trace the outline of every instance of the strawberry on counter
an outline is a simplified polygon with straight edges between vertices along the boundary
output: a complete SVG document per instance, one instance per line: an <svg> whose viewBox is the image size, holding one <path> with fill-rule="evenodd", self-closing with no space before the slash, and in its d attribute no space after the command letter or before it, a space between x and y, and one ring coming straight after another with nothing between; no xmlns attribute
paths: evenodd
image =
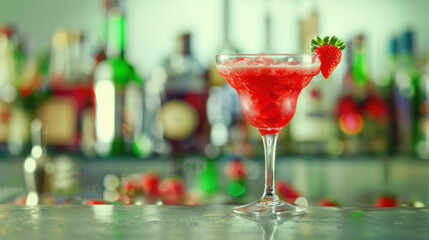
<svg viewBox="0 0 429 240"><path fill-rule="evenodd" d="M159 194L159 186L160 178L158 174L154 172L145 172L141 177L141 186L143 190L145 195L153 197L157 197Z"/></svg>
<svg viewBox="0 0 429 240"><path fill-rule="evenodd" d="M276 187L276 192L281 199L289 203L294 204L297 198L301 196L301 194L289 184L283 181L277 180L276 182L275 189Z"/></svg>
<svg viewBox="0 0 429 240"><path fill-rule="evenodd" d="M375 207L398 207L399 205L396 199L397 198L392 195L388 194L383 194L379 196L378 196L375 201L374 204Z"/></svg>
<svg viewBox="0 0 429 240"><path fill-rule="evenodd" d="M338 205L340 204L336 201L330 198L323 198L318 202L319 206L334 207L340 206Z"/></svg>
<svg viewBox="0 0 429 240"><path fill-rule="evenodd" d="M182 179L178 177L173 177L164 180L161 182L160 187L159 189L161 198L163 203L167 205L180 205L184 203L186 189L184 183Z"/></svg>

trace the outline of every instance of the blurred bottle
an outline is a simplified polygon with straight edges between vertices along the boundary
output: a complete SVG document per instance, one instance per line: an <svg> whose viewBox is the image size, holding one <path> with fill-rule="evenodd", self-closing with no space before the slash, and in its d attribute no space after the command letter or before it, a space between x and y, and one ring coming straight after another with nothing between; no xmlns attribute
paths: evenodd
<svg viewBox="0 0 429 240"><path fill-rule="evenodd" d="M18 39L18 43L15 50L15 62L17 77L17 82L15 86L17 90L17 95L13 105L10 120L8 143L8 147L10 155L18 155L25 151L29 145L30 127L30 119L34 118L35 113L39 102L39 93L38 89L41 83L41 78L37 73L38 66L36 58L34 54L34 42L32 38L21 38Z"/></svg>
<svg viewBox="0 0 429 240"><path fill-rule="evenodd" d="M429 61L427 61L426 64L421 67L421 71L419 76L416 82L414 82L415 88L415 94L412 101L413 103L413 124L412 128L413 138L413 154L419 158L425 159L429 159Z"/></svg>
<svg viewBox="0 0 429 240"><path fill-rule="evenodd" d="M16 98L17 94L16 86L17 80L17 74L16 63L14 58L16 41L14 39L14 29L10 26L4 25L0 25L0 142L3 153L7 153L7 144L9 133L10 118L12 113L12 105Z"/></svg>
<svg viewBox="0 0 429 240"><path fill-rule="evenodd" d="M178 42L178 50L164 62L162 68L157 69L158 73L164 73L157 75L158 79L151 79L151 81L155 81L162 84L164 87L161 98L161 107L156 114L156 121L159 129L162 129L163 136L169 145L171 153L175 155L194 153L203 153L205 147L207 143L208 128L206 111L207 93L207 84L204 75L204 70L199 63L191 53L191 34L186 33L179 35Z"/></svg>
<svg viewBox="0 0 429 240"><path fill-rule="evenodd" d="M247 157L251 151L248 142L248 132L251 127L244 119L242 115L238 95L236 92L224 79L216 70L216 65L214 57L209 67L208 73L209 89L209 94L207 104L207 109L208 121L210 125L210 134L209 132L210 142L209 147L206 152L213 157L222 153L232 155L242 154ZM239 54L240 52L236 46L232 43L230 38L231 28L231 0L223 0L222 16L223 22L222 28L223 32L223 43L217 51L216 54ZM260 135L257 139L260 140Z"/></svg>
<svg viewBox="0 0 429 240"><path fill-rule="evenodd" d="M42 122L38 119L36 119L31 122L31 133L32 145L31 152L25 160L23 165L24 175L28 193L26 200L26 205L53 204L53 199L51 194L52 176L54 172L54 168L47 154L46 148L43 142L43 127Z"/></svg>
<svg viewBox="0 0 429 240"><path fill-rule="evenodd" d="M237 47L232 44L230 37L230 29L232 24L231 19L231 0L223 0L222 17L223 23L222 27L223 41L222 47L221 45L216 54L237 54L240 52ZM222 76L216 71L216 66L215 59L213 58L210 65L208 74L209 84L212 86L223 86L227 83Z"/></svg>
<svg viewBox="0 0 429 240"><path fill-rule="evenodd" d="M349 53L352 58L348 60L351 64L343 82L344 91L345 93L339 101L337 107L338 124L344 145L344 154L387 154L389 146L389 136L390 126L389 111L387 103L380 90L372 81L369 72L366 52L365 39L363 35L358 35L349 46Z"/></svg>
<svg viewBox="0 0 429 240"><path fill-rule="evenodd" d="M101 41L98 45L98 47L92 55L91 61L89 64L90 67L89 72L88 85L91 90L90 92L90 96L87 100L82 114L81 125L82 134L81 141L81 149L83 153L87 156L92 157L96 155L95 148L96 137L95 136L95 102L94 83L94 79L95 71L100 63L106 60L106 49L107 31L109 11L111 7L113 0L102 0L102 9L104 14L103 19L103 24Z"/></svg>
<svg viewBox="0 0 429 240"><path fill-rule="evenodd" d="M379 79L375 79L375 84L379 87L380 91L386 102L388 114L388 130L386 134L387 138L387 152L389 155L396 154L397 152L396 146L398 146L399 137L398 134L398 128L400 122L396 121L398 108L396 105L395 98L396 85L395 84L395 76L398 70L399 44L398 38L395 37L390 40L389 51L389 60L387 66Z"/></svg>
<svg viewBox="0 0 429 240"><path fill-rule="evenodd" d="M361 108L367 98L366 86L369 80L368 76L367 67L365 63L365 55L363 55L361 47L363 39L361 35L347 44L346 54L347 68L346 74L343 78L342 86L343 90L341 95L337 102L335 114L337 119L338 129L341 147L339 147L337 152L344 155L353 155L360 154L366 151L363 140L364 119Z"/></svg>
<svg viewBox="0 0 429 240"><path fill-rule="evenodd" d="M389 111L386 100L381 93L381 90L374 84L369 72L365 40L364 36L361 35L356 38L353 44L353 74L355 81L358 86L362 86L362 90L366 92L362 94L360 109L363 119L363 123L361 139L362 147L361 154L368 154L383 155L387 154L389 146L389 136L390 126Z"/></svg>
<svg viewBox="0 0 429 240"><path fill-rule="evenodd" d="M89 72L88 87L90 90L90 95L87 99L82 115L81 122L81 149L84 154L88 156L95 156L95 144L96 140L95 133L95 104L94 81L94 77L95 71L100 63L106 60L105 48L100 47L93 56L92 61L91 68Z"/></svg>
<svg viewBox="0 0 429 240"><path fill-rule="evenodd" d="M412 139L416 134L418 128L416 124L416 114L418 110L417 103L413 102L418 98L416 94L418 90L417 88L420 76L420 72L414 60L414 52L413 31L408 31L403 34L400 43L400 53L398 63L398 70L395 75L395 89L394 96L396 108L396 120L398 124L398 154L412 154L412 147L417 138Z"/></svg>
<svg viewBox="0 0 429 240"><path fill-rule="evenodd" d="M84 69L85 60L82 51L82 36L80 32L76 30L57 29L53 35L51 55L49 70L49 83L47 86L45 99L38 110L38 114L41 119L46 125L47 133L46 141L48 145L53 147L57 151L63 151L76 152L79 150L81 135L81 117L86 102L90 95L90 89L87 84L88 78L87 72Z"/></svg>
<svg viewBox="0 0 429 240"><path fill-rule="evenodd" d="M332 118L332 106L334 105L335 95L333 84L335 80L335 75L328 79L324 79L320 73L318 76L315 76L308 86L301 92L296 112L290 124L290 130L291 144L293 151L299 154L314 155L323 155L329 152L328 144L335 136L335 123ZM313 10L304 18L300 20L300 40L301 52L308 52L311 40L317 36L319 22L317 10Z"/></svg>
<svg viewBox="0 0 429 240"><path fill-rule="evenodd" d="M106 156L116 154L130 154L134 152L138 155L145 155L141 151L142 124L143 108L143 98L142 94L143 88L143 81L138 75L133 67L127 60L125 55L126 33L125 35L126 23L122 10L113 4L114 8L109 11L107 29L107 36L106 53L107 59L98 64L95 70L94 75L95 113L95 134L96 138L95 147L96 153L101 156Z"/></svg>

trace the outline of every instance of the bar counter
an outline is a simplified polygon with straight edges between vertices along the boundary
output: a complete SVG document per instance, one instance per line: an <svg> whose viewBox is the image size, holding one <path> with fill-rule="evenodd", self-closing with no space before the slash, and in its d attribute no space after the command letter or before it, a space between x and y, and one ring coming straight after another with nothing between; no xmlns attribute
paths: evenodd
<svg viewBox="0 0 429 240"><path fill-rule="evenodd" d="M233 206L220 205L204 206L166 206L146 205L142 206L106 205L83 206L79 205L35 206L15 205L0 205L0 239L104 239L150 239L155 240L184 239L188 240L199 239L243 239L247 240L260 239L327 239L331 240L340 239L387 239L391 240L400 239L429 239L429 208L387 208L359 207L348 208L326 207L309 207L307 215L296 217L266 218L250 218L234 216L230 210Z"/></svg>

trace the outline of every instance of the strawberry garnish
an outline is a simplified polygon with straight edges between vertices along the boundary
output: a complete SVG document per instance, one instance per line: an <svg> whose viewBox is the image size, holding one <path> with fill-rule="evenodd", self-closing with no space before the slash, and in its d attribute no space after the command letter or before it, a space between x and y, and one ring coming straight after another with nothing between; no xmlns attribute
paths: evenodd
<svg viewBox="0 0 429 240"><path fill-rule="evenodd" d="M340 63L342 56L342 52L346 47L343 40L338 38L335 35L331 38L328 36L322 39L319 37L311 41L312 48L312 52L319 55L319 58L321 62L321 71L323 76L327 79L338 65Z"/></svg>

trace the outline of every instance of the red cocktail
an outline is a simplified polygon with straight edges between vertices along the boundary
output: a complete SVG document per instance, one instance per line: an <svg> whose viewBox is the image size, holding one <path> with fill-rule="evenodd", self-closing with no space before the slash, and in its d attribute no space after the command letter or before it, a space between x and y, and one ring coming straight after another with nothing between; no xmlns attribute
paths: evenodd
<svg viewBox="0 0 429 240"><path fill-rule="evenodd" d="M288 214L295 215L305 213L305 208L292 205L282 201L277 197L274 188L275 147L278 133L291 119L295 113L297 100L302 89L308 85L312 78L320 72L320 63L318 55L310 54L284 55L274 55L260 54L258 55L218 55L216 58L217 70L237 92L239 96L242 111L247 121L259 130L262 136L265 150L266 177L265 190L261 199L253 203L240 207L234 208L234 212L242 214L259 215L274 215Z"/></svg>

